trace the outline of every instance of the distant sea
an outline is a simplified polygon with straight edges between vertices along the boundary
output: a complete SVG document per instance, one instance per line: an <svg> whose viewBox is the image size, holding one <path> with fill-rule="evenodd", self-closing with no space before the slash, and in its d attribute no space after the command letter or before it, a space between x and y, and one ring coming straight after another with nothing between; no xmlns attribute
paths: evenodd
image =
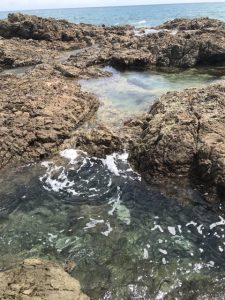
<svg viewBox="0 0 225 300"><path fill-rule="evenodd" d="M109 7L89 8L78 8L56 9L51 9L27 11L23 11L23 13L45 17L53 17L59 19L66 19L72 22L79 23L104 24L109 25L129 24L137 26L155 26L160 24L165 21L176 18L186 17L188 18L208 16L208 17L220 19L225 21L225 2L223 3L207 3L185 4L156 5L138 6ZM0 12L0 19L6 18L8 13L9 12Z"/></svg>

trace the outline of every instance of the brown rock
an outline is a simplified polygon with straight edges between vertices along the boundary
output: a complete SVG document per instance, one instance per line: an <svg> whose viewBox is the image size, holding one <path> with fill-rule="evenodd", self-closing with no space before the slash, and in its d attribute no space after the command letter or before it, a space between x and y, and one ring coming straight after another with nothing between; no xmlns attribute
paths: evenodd
<svg viewBox="0 0 225 300"><path fill-rule="evenodd" d="M192 89L181 92L173 92L165 94L152 108L148 117L148 126L145 127L137 140L131 148L131 159L134 163L137 169L141 171L148 179L158 182L164 178L177 178L180 176L187 177L193 182L203 182L209 187L214 188L219 196L223 199L225 198L225 135L224 131L225 125L225 83L218 85L213 85L207 88L201 89Z"/></svg>
<svg viewBox="0 0 225 300"><path fill-rule="evenodd" d="M123 151L124 145L124 144L120 135L111 129L105 126L102 125L95 128L91 129L89 129L83 128L77 131L73 139L74 146L86 152L90 155L97 157L103 158L115 152L118 152Z"/></svg>
<svg viewBox="0 0 225 300"><path fill-rule="evenodd" d="M79 83L68 80L53 68L47 65L40 65L30 72L20 77L14 76L7 76L1 77L0 82L1 95L0 96L0 108L3 124L1 132L0 155L0 169L10 162L22 161L28 162L40 159L49 155L56 150L63 141L70 137L72 131L93 114L98 109L98 100L92 95L81 92ZM14 109L16 109L16 113L14 115Z"/></svg>
<svg viewBox="0 0 225 300"><path fill-rule="evenodd" d="M38 259L27 259L15 268L11 270L0 273L0 299L4 299L8 300L12 299L21 300L35 299L40 300L87 300L90 298L82 293L79 282L64 271L62 267L54 263Z"/></svg>

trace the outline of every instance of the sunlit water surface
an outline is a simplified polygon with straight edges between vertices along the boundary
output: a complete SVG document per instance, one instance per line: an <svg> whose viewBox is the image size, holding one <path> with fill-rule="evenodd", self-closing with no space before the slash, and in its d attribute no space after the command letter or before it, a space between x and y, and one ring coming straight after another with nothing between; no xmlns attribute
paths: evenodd
<svg viewBox="0 0 225 300"><path fill-rule="evenodd" d="M113 154L104 159L97 159L74 149L67 149L51 160L35 165L31 165L5 171L0 174L0 269L5 269L23 258L35 256L66 262L69 266L76 262L76 267L70 270L72 275L80 280L83 289L94 299L124 299L202 299L224 299L225 275L225 222L224 209L221 205L210 209L197 192L191 189L176 188L194 201L184 204L183 199L167 198L157 188L147 184L132 169L127 160L127 154ZM214 74L192 70L177 74L169 74L154 72L137 73L133 72L120 73L113 70L114 77L82 82L83 89L88 89L100 95L103 105L100 111L110 118L108 106L113 108L117 117L121 113L128 116L133 112L143 112L154 102L155 97L166 91L208 84L219 77Z"/></svg>
<svg viewBox="0 0 225 300"><path fill-rule="evenodd" d="M87 80L81 80L80 82L83 90L96 94L99 98L101 102L101 106L98 112L98 117L104 121L111 122L115 125L121 124L125 119L148 111L151 105L163 94L169 91L176 91L183 90L187 88L198 87L202 87L220 79L222 75L221 70L211 70L207 68L183 70L175 70L169 73L157 71L146 71L140 72L130 71L120 72L110 67L106 67L105 70L110 72L114 75L109 78L102 78Z"/></svg>

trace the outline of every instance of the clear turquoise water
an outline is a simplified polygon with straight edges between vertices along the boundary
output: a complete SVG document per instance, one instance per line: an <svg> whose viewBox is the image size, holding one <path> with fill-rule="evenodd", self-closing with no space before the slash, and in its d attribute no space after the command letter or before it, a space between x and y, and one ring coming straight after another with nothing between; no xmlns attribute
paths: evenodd
<svg viewBox="0 0 225 300"><path fill-rule="evenodd" d="M225 3L202 3L200 4L184 4L162 5L136 6L122 7L91 8L69 9L41 10L25 11L26 13L43 17L52 17L60 19L66 19L72 22L80 23L105 24L113 25L118 24L131 24L137 26L156 26L167 20L175 18L186 17L190 18L204 16L225 20ZM8 14L5 12L0 12L0 18L5 18Z"/></svg>
<svg viewBox="0 0 225 300"><path fill-rule="evenodd" d="M131 71L120 72L110 67L104 68L113 74L113 76L109 78L101 78L89 80L84 80L80 81L83 90L89 92L96 94L102 103L98 111L98 117L107 123L111 122L115 125L121 125L123 121L139 113L147 112L156 99L168 91L176 91L194 87L202 87L218 80L221 79L220 75L215 70L209 70L208 68L196 69L191 69L183 71L179 70L173 73L169 73L157 71L145 71L141 72Z"/></svg>

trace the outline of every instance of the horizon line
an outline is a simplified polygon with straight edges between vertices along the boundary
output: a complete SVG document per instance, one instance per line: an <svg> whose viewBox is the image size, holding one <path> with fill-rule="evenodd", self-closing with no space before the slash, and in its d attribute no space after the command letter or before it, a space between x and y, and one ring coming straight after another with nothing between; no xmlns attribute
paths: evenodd
<svg viewBox="0 0 225 300"><path fill-rule="evenodd" d="M180 2L164 3L160 3L156 4L157 3L147 4L142 4L124 5L118 5L100 6L93 6L75 7L68 7L50 8L42 8L24 9L6 10L0 10L0 13L9 12L29 11L44 10L50 10L69 9L79 9L98 8L105 8L124 7L128 7L147 6L155 6L170 5L174 5L201 4L210 4L208 3L216 4L225 3L225 0L223 1L216 2L212 1L200 2L199 1L193 2L188 2L184 3Z"/></svg>

